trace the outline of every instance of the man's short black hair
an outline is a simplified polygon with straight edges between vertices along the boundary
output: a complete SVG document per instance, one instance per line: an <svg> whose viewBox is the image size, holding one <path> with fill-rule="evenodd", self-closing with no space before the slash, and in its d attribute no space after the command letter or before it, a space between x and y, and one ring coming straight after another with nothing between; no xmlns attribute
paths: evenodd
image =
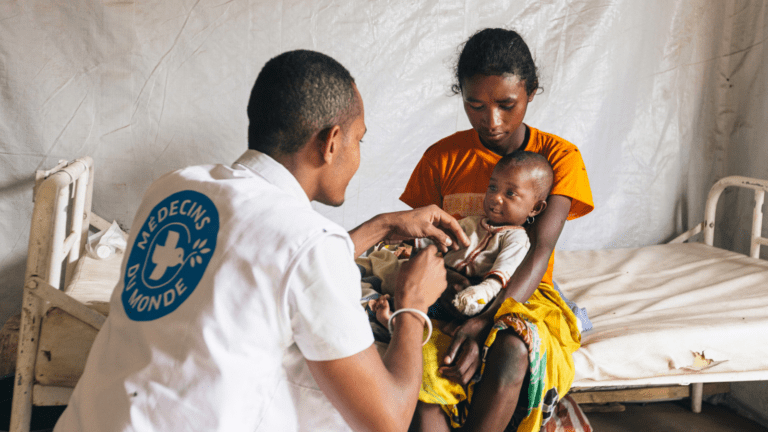
<svg viewBox="0 0 768 432"><path fill-rule="evenodd" d="M297 50L281 54L268 61L259 74L253 87L248 106L249 128L249 148L273 155L295 153L317 133L339 124L345 130L359 114L360 108L353 86L354 80L347 69L329 56L309 50Z"/></svg>

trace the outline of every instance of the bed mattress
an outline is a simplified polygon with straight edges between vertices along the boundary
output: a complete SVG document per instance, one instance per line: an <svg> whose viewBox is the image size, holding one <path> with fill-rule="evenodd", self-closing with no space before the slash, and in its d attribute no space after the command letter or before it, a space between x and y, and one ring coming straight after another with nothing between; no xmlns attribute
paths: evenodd
<svg viewBox="0 0 768 432"><path fill-rule="evenodd" d="M586 309L595 328L582 334L582 347L573 355L576 371L573 387L584 388L609 386L683 384L702 382L768 380L768 262L698 243L681 243L638 248L589 251L560 251L556 253L554 278L567 297Z"/></svg>

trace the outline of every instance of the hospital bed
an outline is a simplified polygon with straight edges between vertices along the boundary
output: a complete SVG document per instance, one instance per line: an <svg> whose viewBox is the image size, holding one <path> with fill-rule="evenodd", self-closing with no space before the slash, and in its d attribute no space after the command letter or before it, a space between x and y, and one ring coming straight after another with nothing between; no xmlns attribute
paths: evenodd
<svg viewBox="0 0 768 432"><path fill-rule="evenodd" d="M90 230L106 231L111 225L91 211L94 173L93 161L89 156L70 162L63 162L50 170L37 172L33 196L34 202L23 296L10 427L10 431L29 431L32 405L43 406L66 405L74 387L82 372L90 347L108 312L109 297L119 277L122 253L118 250L106 259L96 259L86 254L86 243Z"/></svg>
<svg viewBox="0 0 768 432"><path fill-rule="evenodd" d="M573 355L576 368L573 397L579 402L603 402L617 394L604 388L647 386L689 385L700 409L702 383L768 379L768 261L758 259L759 246L768 244L768 240L760 236L764 195L768 181L729 176L712 187L706 208L705 221L667 245L630 249L571 252L557 251L555 277L568 298L587 308L595 328L582 334L582 348ZM94 171L92 158L86 157L37 173L24 292L11 423L11 432L28 431L32 405L65 405L81 373L91 345L108 312L108 301L120 274L122 254L119 250L107 260L94 259L84 252L89 229L106 230L110 224L91 212ZM713 247L716 203L724 187L739 186L755 189L751 257ZM704 243L682 243L703 230Z"/></svg>
<svg viewBox="0 0 768 432"><path fill-rule="evenodd" d="M768 239L762 236L763 204L768 181L735 176L721 179L711 189L706 204L704 221L667 244L625 249L556 252L554 277L567 298L586 308L595 329L582 333L582 346L574 355L576 374L571 395L579 403L598 403L691 397L693 412L700 412L702 394L728 392L728 382L768 380L768 261L759 259L760 246L768 245ZM749 256L713 247L717 201L727 186L754 189L750 252ZM703 233L703 243L685 242L698 233Z"/></svg>

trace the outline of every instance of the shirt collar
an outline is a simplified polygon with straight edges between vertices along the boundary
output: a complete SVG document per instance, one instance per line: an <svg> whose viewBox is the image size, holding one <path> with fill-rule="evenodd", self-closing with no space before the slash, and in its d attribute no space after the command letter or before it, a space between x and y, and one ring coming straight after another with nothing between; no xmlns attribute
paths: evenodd
<svg viewBox="0 0 768 432"><path fill-rule="evenodd" d="M489 221L487 217L481 219L480 224L483 229L490 233L494 234L509 230L524 229L524 227L520 226L510 225L496 226L490 225Z"/></svg>
<svg viewBox="0 0 768 432"><path fill-rule="evenodd" d="M234 162L233 168L237 169L238 165L253 172L284 191L309 204L311 203L306 193L297 180L289 170L270 156L257 150L249 149Z"/></svg>

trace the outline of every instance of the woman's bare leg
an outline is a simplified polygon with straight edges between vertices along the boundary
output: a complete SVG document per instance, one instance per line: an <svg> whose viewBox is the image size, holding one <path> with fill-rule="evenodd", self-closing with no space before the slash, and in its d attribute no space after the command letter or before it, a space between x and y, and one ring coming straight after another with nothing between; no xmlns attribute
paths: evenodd
<svg viewBox="0 0 768 432"><path fill-rule="evenodd" d="M499 332L487 355L485 369L481 381L475 385L473 397L468 417L461 431L481 431L486 432L503 431L510 421L515 411L528 367L528 348L515 332L509 330Z"/></svg>
<svg viewBox="0 0 768 432"><path fill-rule="evenodd" d="M409 432L450 432L450 428L448 418L440 406L435 404L429 404L419 401L417 404L416 410L409 429Z"/></svg>

